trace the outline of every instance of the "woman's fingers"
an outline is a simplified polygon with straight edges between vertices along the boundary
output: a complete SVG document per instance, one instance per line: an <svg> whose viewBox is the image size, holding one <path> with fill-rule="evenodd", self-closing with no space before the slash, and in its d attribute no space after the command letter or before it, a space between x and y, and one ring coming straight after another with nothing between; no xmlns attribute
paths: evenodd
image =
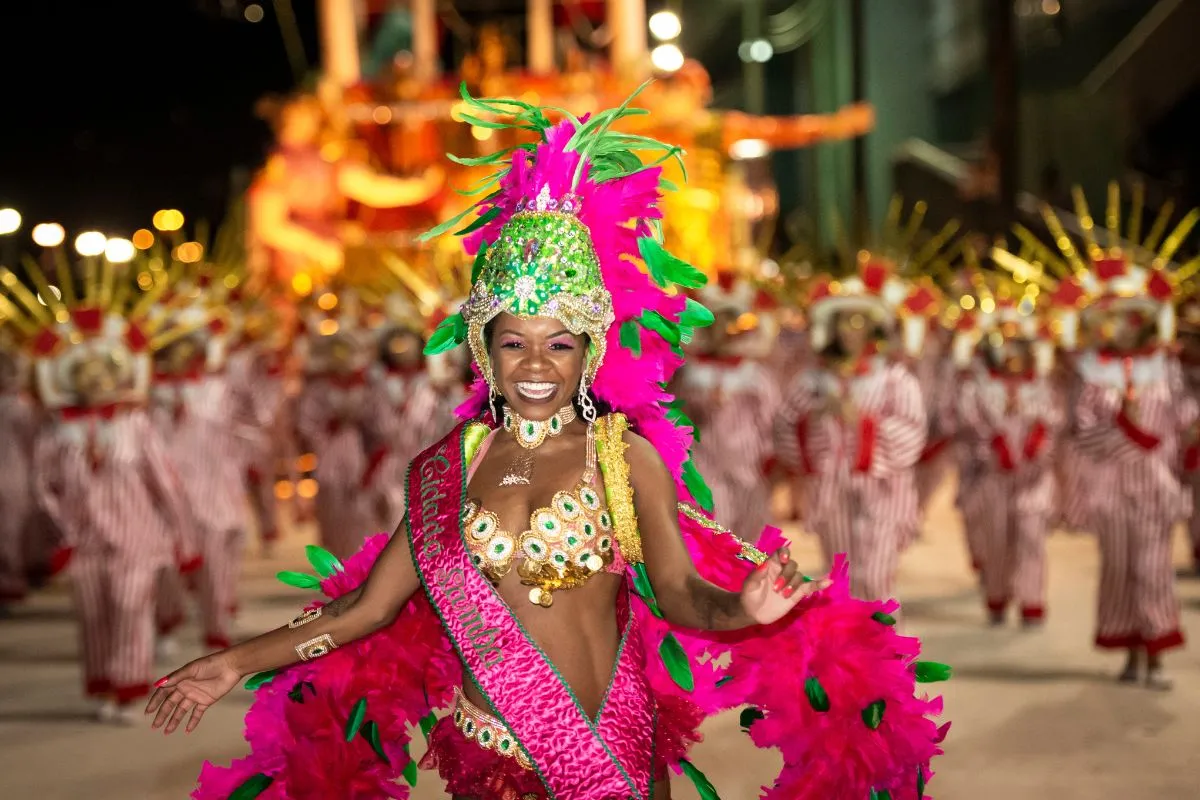
<svg viewBox="0 0 1200 800"><path fill-rule="evenodd" d="M195 704L192 700L185 698L175 705L176 706L164 730L164 734L170 734L174 732L190 711L194 708Z"/></svg>
<svg viewBox="0 0 1200 800"><path fill-rule="evenodd" d="M177 689L173 689L159 709L152 724L152 728L160 728L168 722L179 703L185 699L183 694Z"/></svg>
<svg viewBox="0 0 1200 800"><path fill-rule="evenodd" d="M189 720L185 729L185 733L191 733L199 724L209 705L197 704Z"/></svg>

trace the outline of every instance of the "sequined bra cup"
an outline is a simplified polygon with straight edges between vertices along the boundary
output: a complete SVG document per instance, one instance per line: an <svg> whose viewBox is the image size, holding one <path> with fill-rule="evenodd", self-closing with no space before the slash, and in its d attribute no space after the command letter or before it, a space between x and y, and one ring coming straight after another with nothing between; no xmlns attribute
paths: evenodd
<svg viewBox="0 0 1200 800"><path fill-rule="evenodd" d="M509 573L516 560L523 585L531 586L530 601L545 608L551 606L554 591L581 587L593 575L602 571L623 572L625 566L617 551L611 514L604 506L599 489L595 487L597 473L594 447L589 445L584 475L572 490L556 492L549 506L538 508L531 513L527 530L517 535L503 529L496 514L483 508L477 500L468 501L463 510L464 530L472 560L493 583L497 583ZM482 460L485 451L482 447L476 458L476 465Z"/></svg>

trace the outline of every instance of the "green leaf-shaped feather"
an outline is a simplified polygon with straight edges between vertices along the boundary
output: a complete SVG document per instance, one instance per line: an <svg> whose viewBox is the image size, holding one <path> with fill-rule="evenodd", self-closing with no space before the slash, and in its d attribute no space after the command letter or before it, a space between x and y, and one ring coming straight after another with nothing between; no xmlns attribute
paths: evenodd
<svg viewBox="0 0 1200 800"><path fill-rule="evenodd" d="M948 665L936 662L926 661L919 661L914 664L914 672L917 682L922 683L929 683L945 681L950 679L952 675L952 668Z"/></svg>
<svg viewBox="0 0 1200 800"><path fill-rule="evenodd" d="M656 311L648 309L643 311L639 319L642 326L648 330L656 332L667 342L672 345L678 345L681 341L681 334L677 324L667 319Z"/></svg>
<svg viewBox="0 0 1200 800"><path fill-rule="evenodd" d="M693 328L706 327L712 325L715 320L714 316L710 310L700 303L690 298L687 298L685 308L680 317L679 321L680 325L685 325Z"/></svg>
<svg viewBox="0 0 1200 800"><path fill-rule="evenodd" d="M351 742L358 733L364 722L367 704L367 699L364 697L358 700L353 707L346 724L344 733L346 742Z"/></svg>
<svg viewBox="0 0 1200 800"><path fill-rule="evenodd" d="M882 612L876 612L872 615L872 619L881 624L890 626L894 626L897 621L895 617L889 614Z"/></svg>
<svg viewBox="0 0 1200 800"><path fill-rule="evenodd" d="M636 357L641 357L641 329L636 320L629 320L622 323L619 329L619 341L620 345L630 351Z"/></svg>
<svg viewBox="0 0 1200 800"><path fill-rule="evenodd" d="M713 500L711 491L700 474L691 458L683 465L682 474L685 485L692 497L700 508L711 513L713 509Z"/></svg>
<svg viewBox="0 0 1200 800"><path fill-rule="evenodd" d="M269 670L254 674L246 681L243 688L248 691L254 691L261 687L270 683L277 675L280 670Z"/></svg>
<svg viewBox="0 0 1200 800"><path fill-rule="evenodd" d="M689 660L681 645L672 633L668 633L660 645L659 653L662 660L673 680L678 686L686 691L691 692L694 688L694 678Z"/></svg>
<svg viewBox="0 0 1200 800"><path fill-rule="evenodd" d="M428 341L424 349L425 355L436 355L454 348L465 340L467 331L466 324L460 312L449 316L441 322Z"/></svg>
<svg viewBox="0 0 1200 800"><path fill-rule="evenodd" d="M477 282L481 273L486 260L487 251L489 247L489 242L483 241L480 246L472 265L471 276L471 282L472 286Z"/></svg>
<svg viewBox="0 0 1200 800"><path fill-rule="evenodd" d="M406 782L412 787L417 786L418 774L418 765L410 756L408 761L403 770L402 774ZM407 754L408 749L406 744L405 750Z"/></svg>
<svg viewBox="0 0 1200 800"><path fill-rule="evenodd" d="M344 569L340 561L330 552L316 545L309 544L305 546L306 555L310 564L321 577L327 578Z"/></svg>
<svg viewBox="0 0 1200 800"><path fill-rule="evenodd" d="M432 712L419 720L419 726L423 735L427 740L437 721L437 717L435 713Z"/></svg>
<svg viewBox="0 0 1200 800"><path fill-rule="evenodd" d="M757 721L765 718L765 714L761 709L753 707L744 708L740 715L739 723L743 730L748 733L751 726Z"/></svg>
<svg viewBox="0 0 1200 800"><path fill-rule="evenodd" d="M644 563L639 563L633 566L634 579L633 583L635 593L645 601L653 614L662 620L663 616L658 606L657 600Z"/></svg>
<svg viewBox="0 0 1200 800"><path fill-rule="evenodd" d="M282 571L277 574L277 579L286 584L297 588L319 590L321 581L317 577L306 573L291 571Z"/></svg>
<svg viewBox="0 0 1200 800"><path fill-rule="evenodd" d="M498 217L502 212L501 206L493 206L478 217L475 221L456 232L456 235L465 236L470 234L486 226Z"/></svg>
<svg viewBox="0 0 1200 800"><path fill-rule="evenodd" d="M891 800L891 796L889 790L876 790L872 789L869 795L870 800Z"/></svg>
<svg viewBox="0 0 1200 800"><path fill-rule="evenodd" d="M830 701L828 695L819 681L815 676L811 676L805 680L805 692L811 707L818 712L827 712L830 708Z"/></svg>
<svg viewBox="0 0 1200 800"><path fill-rule="evenodd" d="M699 797L703 800L720 800L719 794L708 778L687 759L681 759L679 763L684 773L692 782Z"/></svg>
<svg viewBox="0 0 1200 800"><path fill-rule="evenodd" d="M228 800L251 800L258 797L268 788L272 785L274 779L264 774L260 773L252 776L237 787L229 796Z"/></svg>
<svg viewBox="0 0 1200 800"><path fill-rule="evenodd" d="M386 764L390 764L390 761L385 752L382 746L380 732L377 723L373 721L368 721L362 727L359 734L365 739L379 758Z"/></svg>
<svg viewBox="0 0 1200 800"><path fill-rule="evenodd" d="M926 783L925 779L923 766L918 765L917 770L917 787L918 793L917 800L923 800L925 787Z"/></svg>
<svg viewBox="0 0 1200 800"><path fill-rule="evenodd" d="M657 240L651 237L643 237L638 240L639 251L653 280L663 288L673 284L686 288L699 288L707 282L706 276L690 264L669 253Z"/></svg>
<svg viewBox="0 0 1200 800"><path fill-rule="evenodd" d="M880 699L869 704L862 712L862 718L865 724L869 729L874 730L878 729L882 722L886 704L884 700Z"/></svg>

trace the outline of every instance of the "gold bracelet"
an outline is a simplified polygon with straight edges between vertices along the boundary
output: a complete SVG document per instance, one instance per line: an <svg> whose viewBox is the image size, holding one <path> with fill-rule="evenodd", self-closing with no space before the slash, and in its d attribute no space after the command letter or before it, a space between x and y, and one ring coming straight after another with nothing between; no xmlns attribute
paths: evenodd
<svg viewBox="0 0 1200 800"><path fill-rule="evenodd" d="M319 606L311 610L306 611L289 622L288 627L294 629L314 621L322 616L323 606Z"/></svg>
<svg viewBox="0 0 1200 800"><path fill-rule="evenodd" d="M322 634L322 635L297 645L295 649L301 661L308 661L323 656L337 648L337 646L329 634Z"/></svg>

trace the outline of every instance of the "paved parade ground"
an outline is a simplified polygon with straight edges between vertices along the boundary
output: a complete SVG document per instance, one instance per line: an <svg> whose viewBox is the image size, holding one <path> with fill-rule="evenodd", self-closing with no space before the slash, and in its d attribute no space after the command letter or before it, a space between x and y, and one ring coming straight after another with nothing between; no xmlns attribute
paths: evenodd
<svg viewBox="0 0 1200 800"><path fill-rule="evenodd" d="M1099 654L1090 647L1098 558L1094 542L1086 536L1058 534L1050 541L1050 588L1047 626L1038 632L988 628L963 551L960 521L949 508L949 485L937 497L922 539L904 556L899 581L906 630L924 638L926 658L953 664L957 677L942 686L953 727L928 792L940 800L1142 800L1200 798L1200 579L1181 577L1180 587L1190 648L1169 655L1167 667L1178 683L1173 693L1161 694L1114 683L1121 656ZM240 690L209 712L197 733L166 738L146 727L122 729L92 722L80 695L75 636L64 586L53 586L0 623L0 798L16 800L178 800L186 797L203 759L225 761L242 754L241 719L250 697ZM779 767L775 759L748 746L733 714L711 723L693 759L710 777L724 800L750 800ZM309 531L295 530L272 561L251 556L244 569L240 631L248 635L283 623L302 605L304 594L275 582L276 570L299 567ZM422 772L415 798L444 798L438 777ZM815 545L810 537L802 537L799 554L802 567L816 569ZM199 655L195 628L188 628L185 657ZM675 798L696 798L689 782L675 782ZM1183 539L1179 540L1178 565L1185 566Z"/></svg>

